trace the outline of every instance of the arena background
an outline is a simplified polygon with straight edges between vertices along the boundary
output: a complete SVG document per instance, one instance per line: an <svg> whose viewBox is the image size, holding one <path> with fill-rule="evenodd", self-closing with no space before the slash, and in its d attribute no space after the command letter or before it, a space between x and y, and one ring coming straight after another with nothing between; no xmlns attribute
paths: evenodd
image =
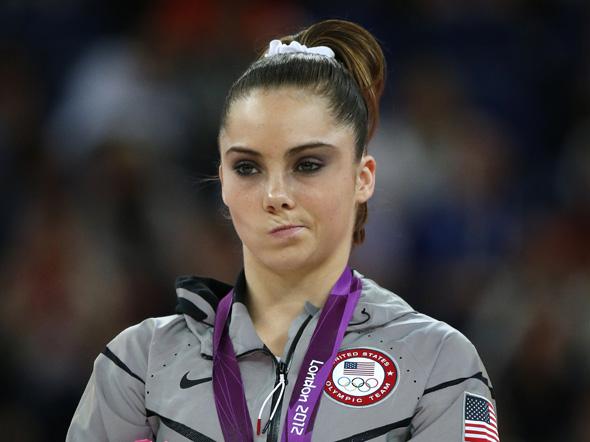
<svg viewBox="0 0 590 442"><path fill-rule="evenodd" d="M388 87L383 101L381 127L369 150L379 159L377 195L371 202L367 244L355 251L354 267L404 297L418 309L457 327L475 343L495 384L502 441L590 441L590 14L587 0L261 1L166 0L158 1L3 0L0 5L0 314L0 430L4 441L61 441L89 375L93 360L115 333L147 317L171 314L175 305L174 278L181 274L208 274L231 283L240 267L240 248L229 222L221 216L218 185L209 179L216 171L216 139L220 106L229 85L271 38L325 17L347 18L365 25L381 40L388 59Z"/></svg>

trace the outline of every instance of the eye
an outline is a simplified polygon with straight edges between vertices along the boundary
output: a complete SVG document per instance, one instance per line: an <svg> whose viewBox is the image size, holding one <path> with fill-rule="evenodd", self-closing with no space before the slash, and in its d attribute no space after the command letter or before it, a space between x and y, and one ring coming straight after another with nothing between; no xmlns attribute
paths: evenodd
<svg viewBox="0 0 590 442"><path fill-rule="evenodd" d="M250 176L255 174L259 172L255 164L249 161L241 161L237 163L236 163L233 168L236 173L241 176Z"/></svg>
<svg viewBox="0 0 590 442"><path fill-rule="evenodd" d="M296 165L296 171L306 173L312 173L317 171L323 167L323 163L317 160L310 159L306 159L301 161Z"/></svg>

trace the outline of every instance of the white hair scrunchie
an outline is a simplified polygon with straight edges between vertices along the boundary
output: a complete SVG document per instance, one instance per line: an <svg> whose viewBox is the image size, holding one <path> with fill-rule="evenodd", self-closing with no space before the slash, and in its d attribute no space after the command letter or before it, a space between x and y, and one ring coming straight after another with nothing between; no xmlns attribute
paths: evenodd
<svg viewBox="0 0 590 442"><path fill-rule="evenodd" d="M289 45L283 44L280 40L276 39L270 42L269 47L264 57L268 57L279 54L292 53L307 53L321 55L330 58L334 58L335 54L333 50L326 46L306 47L308 46L303 45L296 41L292 41Z"/></svg>

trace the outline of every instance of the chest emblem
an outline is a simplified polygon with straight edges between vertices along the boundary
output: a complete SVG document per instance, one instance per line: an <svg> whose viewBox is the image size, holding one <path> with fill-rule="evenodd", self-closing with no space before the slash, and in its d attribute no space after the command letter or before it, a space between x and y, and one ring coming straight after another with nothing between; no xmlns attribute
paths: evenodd
<svg viewBox="0 0 590 442"><path fill-rule="evenodd" d="M337 355L333 367L324 387L324 392L332 399L347 406L364 407L373 405L389 397L398 384L399 370L394 360L386 354L380 351L368 348L357 348L340 351Z"/></svg>

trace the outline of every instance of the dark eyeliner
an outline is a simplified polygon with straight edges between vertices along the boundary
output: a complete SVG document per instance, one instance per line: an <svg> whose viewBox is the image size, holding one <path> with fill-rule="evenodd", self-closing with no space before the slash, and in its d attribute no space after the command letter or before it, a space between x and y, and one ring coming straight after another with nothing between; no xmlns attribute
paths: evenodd
<svg viewBox="0 0 590 442"><path fill-rule="evenodd" d="M255 175L258 172L256 164L254 162L247 160L239 160L232 167L236 174L243 177L247 177Z"/></svg>
<svg viewBox="0 0 590 442"><path fill-rule="evenodd" d="M325 162L319 159L315 158L303 158L297 162L294 169L298 172L306 174L312 174L317 172L325 166ZM301 165L305 165L307 168L301 170Z"/></svg>

